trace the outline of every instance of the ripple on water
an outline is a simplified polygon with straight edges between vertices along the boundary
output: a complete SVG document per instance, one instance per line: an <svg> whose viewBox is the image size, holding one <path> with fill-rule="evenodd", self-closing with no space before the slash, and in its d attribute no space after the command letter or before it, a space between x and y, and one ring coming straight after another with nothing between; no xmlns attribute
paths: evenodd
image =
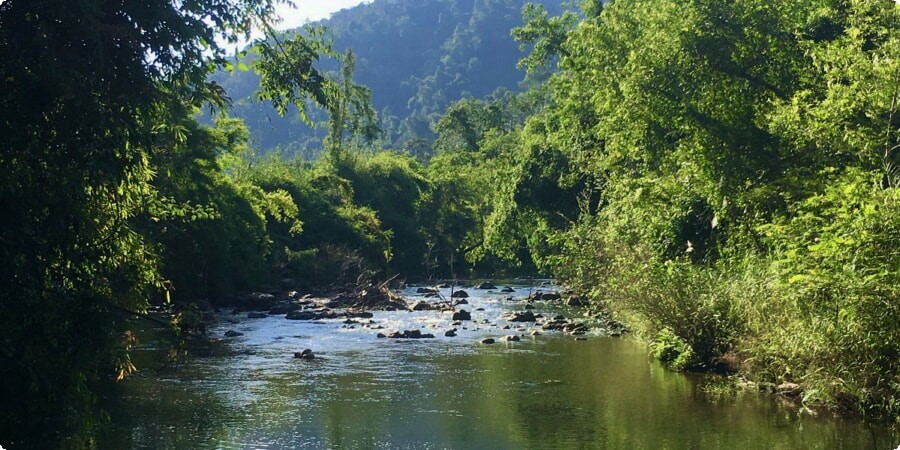
<svg viewBox="0 0 900 450"><path fill-rule="evenodd" d="M282 315L228 322L230 314L209 330L213 337L232 329L245 334L226 339L206 355L194 358L174 371L125 381L113 410L110 448L582 448L859 448L870 444L868 430L853 423L840 427L830 421L800 420L776 408L770 398L748 398L725 405L703 402L694 379L666 371L648 359L644 347L591 334L588 342L577 342L553 332L529 337L533 324L510 323L500 317L508 311L524 311L523 299L534 290L518 285L512 294L466 288L469 304L459 307L472 313L472 320L453 327L450 311L375 312L372 320L349 324L340 319L311 322L285 320ZM409 340L379 339L375 334L415 329L437 335L435 339ZM535 314L574 316L580 313L554 302L535 301ZM308 348L316 353L314 360L294 359L293 353ZM504 342L502 336L520 334L521 342ZM418 300L425 299L409 288L403 294ZM444 337L443 332L456 327L458 337ZM494 345L479 344L487 336L498 340ZM450 289L440 289L446 299Z"/></svg>

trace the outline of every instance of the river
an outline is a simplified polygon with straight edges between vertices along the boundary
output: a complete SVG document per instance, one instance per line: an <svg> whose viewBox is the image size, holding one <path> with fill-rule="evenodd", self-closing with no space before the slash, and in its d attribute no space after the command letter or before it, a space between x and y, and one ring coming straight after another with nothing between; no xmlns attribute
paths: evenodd
<svg viewBox="0 0 900 450"><path fill-rule="evenodd" d="M112 418L98 438L99 448L230 448L539 449L605 448L612 449L800 449L863 448L894 449L900 442L887 429L868 426L862 422L803 412L775 396L753 393L710 394L710 377L670 372L647 356L646 348L630 339L588 334L585 342L552 331L531 337L532 325L510 324L498 318L505 312L522 310L529 288L519 285L513 295L467 288L473 321L464 323L457 337L443 336L450 327L450 312L376 312L372 319L349 324L339 319L314 322L286 320L281 316L252 319L224 312L209 334L221 337L228 329L244 333L218 343L198 346L186 362L163 371L146 370L119 383L102 402ZM418 328L439 337L419 340L376 338L376 333ZM577 317L581 311L538 301L534 312ZM520 333L522 341L482 345L480 339ZM151 340L138 350L138 363L159 351ZM314 360L294 359L293 352L307 348L315 350ZM418 297L411 288L403 293L411 298Z"/></svg>

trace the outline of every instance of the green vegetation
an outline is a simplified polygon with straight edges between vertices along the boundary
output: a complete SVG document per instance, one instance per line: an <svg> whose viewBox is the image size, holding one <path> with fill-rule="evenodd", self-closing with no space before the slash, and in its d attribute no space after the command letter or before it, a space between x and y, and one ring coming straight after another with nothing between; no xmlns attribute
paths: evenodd
<svg viewBox="0 0 900 450"><path fill-rule="evenodd" d="M519 90L524 73L516 69L516 62L522 56L509 30L523 23L521 11L527 0L379 0L335 13L331 18L315 23L313 34L327 39L338 53L344 54L351 49L355 56L355 79L372 90L372 101L381 129L378 137L384 144L421 157L433 155L434 126L451 103L462 98L482 98L497 89ZM286 156L314 160L326 146L323 141L330 132L326 124L330 120L324 109L309 108L309 116L316 127L310 127L288 106L289 114L281 115L270 103L257 101L255 94L260 84L260 75L252 71L220 71L212 77L234 98L234 106L230 114L245 121L250 130L254 145L261 153L277 151ZM339 73L342 63L336 58L327 57L319 65L325 72ZM563 0L542 0L536 1L552 14L560 13ZM237 64L249 65L259 53L250 48ZM532 85L548 76L545 70L525 82ZM287 35L310 33L307 28L293 31Z"/></svg>
<svg viewBox="0 0 900 450"><path fill-rule="evenodd" d="M484 232L485 250L508 259L527 254L534 263L632 323L652 344L655 354L678 368L735 371L753 380L771 382L795 381L805 386L804 401L886 418L900 416L900 308L900 224L898 197L900 150L900 6L889 0L772 2L744 0L738 2L639 0L589 4L576 24L569 15L554 19L534 10L526 10L530 22L513 33L537 46L522 64L532 70L559 58L559 69L547 83L545 105L513 132L487 132L479 143L485 149L497 142L514 142L496 160L504 167L506 183L498 186Z"/></svg>
<svg viewBox="0 0 900 450"><path fill-rule="evenodd" d="M202 298L218 304L234 294L291 280L297 287L346 286L359 280L545 272L628 321L650 342L655 354L677 368L736 372L759 382L795 381L805 386L804 401L890 419L900 417L900 35L900 6L892 0L712 1L637 0L582 3L582 10L555 17L537 5L524 8L525 24L511 33L533 50L520 64L529 71L532 90L518 94L478 84L479 91L447 82L444 69L414 83L418 100L405 125L427 129L421 152L383 149L375 113L379 93L364 87L354 73L376 66L363 51L336 51L318 32L258 42L251 66L260 78L258 95L286 114L315 103L327 116L324 156L314 161L255 152L247 126L220 113L230 104L221 87L207 77L228 64L215 36L236 37L270 16L272 3L265 0L156 2L139 8L96 0L69 0L51 8L23 0L0 3L0 121L4 138L0 160L0 264L7 274L0 286L1 435L23 441L63 427L91 434L94 385L135 371L128 355L135 316L145 316L151 303L175 305L174 323L190 320L191 303ZM453 43L439 67L457 64L458 49L499 39L487 7L512 2L476 2L458 11L473 11L467 27L455 27ZM416 9L404 2L376 2L359 10L368 14L391 8ZM217 120L211 125L198 124L197 113L212 104ZM474 57L467 62L470 73L493 77ZM320 54L341 64L334 72L318 68ZM416 50L402 50L398 56L418 62ZM398 67L385 55L380 63Z"/></svg>

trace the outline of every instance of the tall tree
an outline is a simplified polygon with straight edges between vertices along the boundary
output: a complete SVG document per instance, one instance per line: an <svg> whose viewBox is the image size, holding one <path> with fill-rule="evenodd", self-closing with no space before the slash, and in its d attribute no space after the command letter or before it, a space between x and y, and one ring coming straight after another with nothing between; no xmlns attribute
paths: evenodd
<svg viewBox="0 0 900 450"><path fill-rule="evenodd" d="M120 377L128 373L126 324L132 312L141 312L146 306L146 289L158 281L155 258L131 223L137 213L152 206L154 169L150 157L171 118L180 114L184 103L197 106L208 102L220 107L228 104L220 87L205 80L211 67L223 62L224 51L218 42L233 42L248 35L253 25L271 20L275 0L155 0L136 2L105 0L8 0L0 4L0 156L0 265L4 270L0 291L0 376L5 380L0 391L0 434L15 442L38 430L55 430L62 412L86 412L90 381L117 369Z"/></svg>

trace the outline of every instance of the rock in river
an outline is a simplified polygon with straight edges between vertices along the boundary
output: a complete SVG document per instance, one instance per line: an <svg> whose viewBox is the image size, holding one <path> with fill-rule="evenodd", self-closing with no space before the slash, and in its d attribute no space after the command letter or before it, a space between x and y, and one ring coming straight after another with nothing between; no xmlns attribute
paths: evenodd
<svg viewBox="0 0 900 450"><path fill-rule="evenodd" d="M478 289L487 290L492 289L496 289L496 287L493 283L489 282L485 282L480 284L475 288Z"/></svg>
<svg viewBox="0 0 900 450"><path fill-rule="evenodd" d="M481 344L487 345L494 344L496 341L492 338L486 338L482 340L481 339Z"/></svg>
<svg viewBox="0 0 900 450"><path fill-rule="evenodd" d="M224 335L227 337L234 337L241 336L244 334L233 330L229 330L224 333Z"/></svg>
<svg viewBox="0 0 900 450"><path fill-rule="evenodd" d="M432 303L424 301L419 301L413 305L411 309L414 311L423 311L434 310L439 309L439 305Z"/></svg>
<svg viewBox="0 0 900 450"><path fill-rule="evenodd" d="M457 290L459 291L454 291L451 296L451 298L467 298L470 296L469 295L466 291L462 290Z"/></svg>
<svg viewBox="0 0 900 450"><path fill-rule="evenodd" d="M559 293L555 292L546 292L548 293L543 293L541 296L541 300L550 301L554 301L559 300L561 299L561 295Z"/></svg>
<svg viewBox="0 0 900 450"><path fill-rule="evenodd" d="M286 319L291 320L314 320L320 317L318 314L312 311L294 311L286 314Z"/></svg>
<svg viewBox="0 0 900 450"><path fill-rule="evenodd" d="M445 337L453 337L457 336L457 332L456 329L453 329L449 330L444 333Z"/></svg>
<svg viewBox="0 0 900 450"><path fill-rule="evenodd" d="M386 336L387 338L396 339L429 339L436 337L432 334L423 333L419 330L406 330L402 332L396 331Z"/></svg>
<svg viewBox="0 0 900 450"><path fill-rule="evenodd" d="M294 352L294 358L309 360L313 359L316 357L315 356L311 349L304 349L303 351L299 352Z"/></svg>
<svg viewBox="0 0 900 450"><path fill-rule="evenodd" d="M460 309L460 310L454 313L452 317L453 322L454 321L460 321L471 320L471 314L465 310L464 309Z"/></svg>
<svg viewBox="0 0 900 450"><path fill-rule="evenodd" d="M514 313L510 316L506 319L511 322L535 322L536 318L534 314L530 311L524 311L526 312Z"/></svg>
<svg viewBox="0 0 900 450"><path fill-rule="evenodd" d="M507 335L503 337L503 340L510 342L520 341L520 337L517 335Z"/></svg>

